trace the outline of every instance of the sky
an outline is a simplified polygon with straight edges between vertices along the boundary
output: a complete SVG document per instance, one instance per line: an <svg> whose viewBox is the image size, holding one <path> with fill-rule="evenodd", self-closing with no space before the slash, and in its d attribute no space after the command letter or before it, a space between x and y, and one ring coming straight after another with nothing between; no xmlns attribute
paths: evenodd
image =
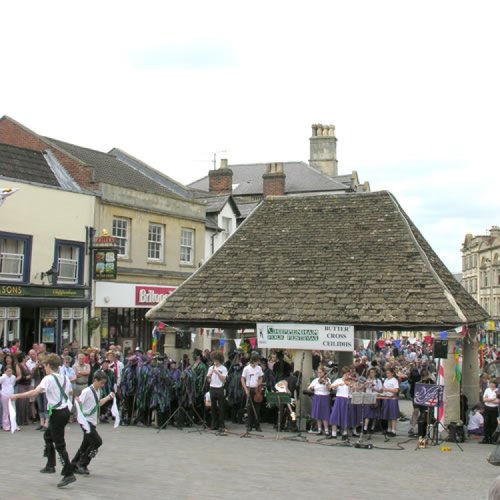
<svg viewBox="0 0 500 500"><path fill-rule="evenodd" d="M361 182L369 181L372 191L390 190L451 272L461 272L461 246L467 233L487 235L489 227L500 224L500 163L498 149L500 134L500 31L498 27L500 4L497 0L454 1L318 0L314 2L289 0L219 1L93 1L81 2L29 0L3 3L0 13L0 43L2 48L0 88L0 116L7 115L40 134L105 152L117 146L185 185L206 175L216 159L227 158L230 164L290 161L308 161L312 123L335 124L339 174L357 171Z"/></svg>

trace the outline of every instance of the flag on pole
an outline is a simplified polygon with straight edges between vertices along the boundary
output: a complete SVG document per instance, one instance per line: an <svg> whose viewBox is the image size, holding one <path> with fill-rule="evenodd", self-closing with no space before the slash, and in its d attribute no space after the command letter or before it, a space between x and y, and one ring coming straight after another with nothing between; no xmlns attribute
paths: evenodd
<svg viewBox="0 0 500 500"><path fill-rule="evenodd" d="M443 393L443 397L442 406L435 408L435 416L440 423L444 426L444 412L446 403L444 390ZM444 378L444 367L442 361L439 361L439 369L436 383L444 387L445 383Z"/></svg>
<svg viewBox="0 0 500 500"><path fill-rule="evenodd" d="M462 376L460 364L460 344L458 339L457 338L453 351L454 352L455 370L453 378L453 381L456 381L459 385L461 382L461 378Z"/></svg>
<svg viewBox="0 0 500 500"><path fill-rule="evenodd" d="M156 353L158 345L159 335L159 333L156 326L155 326L152 332L152 349L153 353Z"/></svg>

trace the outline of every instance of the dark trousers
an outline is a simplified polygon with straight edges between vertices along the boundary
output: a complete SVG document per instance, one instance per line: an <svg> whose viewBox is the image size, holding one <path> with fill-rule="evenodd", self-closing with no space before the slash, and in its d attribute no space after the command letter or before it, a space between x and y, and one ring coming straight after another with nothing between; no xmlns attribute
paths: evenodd
<svg viewBox="0 0 500 500"><path fill-rule="evenodd" d="M484 405L484 436L485 440L491 441L497 426L498 407L491 407Z"/></svg>
<svg viewBox="0 0 500 500"><path fill-rule="evenodd" d="M44 433L45 449L44 456L47 457L47 467L55 467L56 463L56 450L59 455L63 468L61 474L64 476L70 475L71 471L70 460L66 449L65 436L65 429L70 417L70 412L67 408L59 410L54 410L50 416L47 430Z"/></svg>
<svg viewBox="0 0 500 500"><path fill-rule="evenodd" d="M79 466L87 467L91 460L96 455L99 448L103 443L101 438L97 432L96 426L89 422L90 429L90 433L84 432L83 440L79 449L75 455L71 462L72 466L81 465Z"/></svg>
<svg viewBox="0 0 500 500"><path fill-rule="evenodd" d="M260 412L262 403L256 403L252 400L255 393L256 389L251 387L249 390L249 395L247 398L247 414L248 416L247 427L249 430L253 427L257 428L260 427Z"/></svg>
<svg viewBox="0 0 500 500"><path fill-rule="evenodd" d="M210 387L211 417L212 415L212 428L221 430L225 428L224 420L225 402L224 387Z"/></svg>

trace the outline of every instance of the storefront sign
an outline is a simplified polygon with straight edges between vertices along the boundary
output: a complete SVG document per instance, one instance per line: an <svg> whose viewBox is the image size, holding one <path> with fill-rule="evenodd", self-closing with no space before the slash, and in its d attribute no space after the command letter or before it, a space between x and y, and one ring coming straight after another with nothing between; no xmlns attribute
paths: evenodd
<svg viewBox="0 0 500 500"><path fill-rule="evenodd" d="M98 280L105 279L116 279L117 271L117 250L108 249L104 250L93 249L94 257L94 279Z"/></svg>
<svg viewBox="0 0 500 500"><path fill-rule="evenodd" d="M259 348L283 348L308 350L354 351L354 326L340 325L295 324L279 323L257 323L257 339Z"/></svg>
<svg viewBox="0 0 500 500"><path fill-rule="evenodd" d="M171 294L177 287L162 287L142 285L137 285L135 289L135 306L152 306L157 304L163 300L167 296Z"/></svg>
<svg viewBox="0 0 500 500"><path fill-rule="evenodd" d="M2 285L0 288L0 296L15 297L45 297L68 298L84 298L86 290L81 288L61 288L46 286L28 286L6 285Z"/></svg>
<svg viewBox="0 0 500 500"><path fill-rule="evenodd" d="M99 236L94 237L94 245L97 246L104 246L111 247L115 246L116 242L116 238L114 236L108 235L103 235Z"/></svg>

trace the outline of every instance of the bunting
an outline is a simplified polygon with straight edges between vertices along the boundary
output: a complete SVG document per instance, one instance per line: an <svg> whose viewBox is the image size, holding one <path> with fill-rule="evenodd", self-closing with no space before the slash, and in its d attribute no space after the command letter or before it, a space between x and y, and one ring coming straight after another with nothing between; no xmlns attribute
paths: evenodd
<svg viewBox="0 0 500 500"><path fill-rule="evenodd" d="M461 355L460 343L458 339L457 340L453 350L454 356L455 366L455 370L453 378L453 381L455 381L459 384L461 383L462 375L460 364L460 353Z"/></svg>

